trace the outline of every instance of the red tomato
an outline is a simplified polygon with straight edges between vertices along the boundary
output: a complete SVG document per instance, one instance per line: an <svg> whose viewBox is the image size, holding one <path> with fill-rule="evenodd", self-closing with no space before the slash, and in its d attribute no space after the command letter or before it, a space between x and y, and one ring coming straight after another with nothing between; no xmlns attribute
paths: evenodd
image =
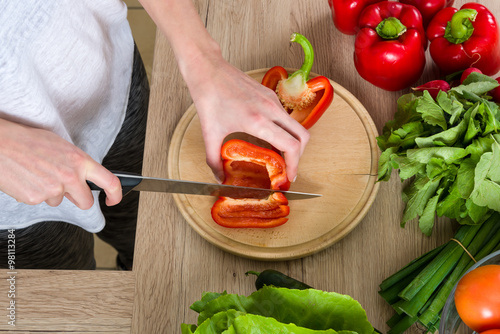
<svg viewBox="0 0 500 334"><path fill-rule="evenodd" d="M457 311L464 323L473 330L481 333L488 330L500 328L500 265L486 265L477 268L469 272L458 282L455 294L455 303Z"/></svg>
<svg viewBox="0 0 500 334"><path fill-rule="evenodd" d="M482 334L500 334L500 329L492 329L479 333Z"/></svg>

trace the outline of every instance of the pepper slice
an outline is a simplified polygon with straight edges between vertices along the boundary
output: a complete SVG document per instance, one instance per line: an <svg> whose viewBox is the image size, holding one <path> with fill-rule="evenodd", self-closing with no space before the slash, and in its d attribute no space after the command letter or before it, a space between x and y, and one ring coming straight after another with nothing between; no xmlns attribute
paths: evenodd
<svg viewBox="0 0 500 334"><path fill-rule="evenodd" d="M322 76L318 76L309 80L309 76L312 66L314 58L314 53L311 43L302 35L294 32L291 36L290 41L299 43L302 47L305 55L303 64L300 69L289 76L287 71L283 67L279 66L273 67L267 71L262 80L263 85L275 91L283 106L288 113L303 126L307 129L312 127L329 107L333 99L334 94L334 90L328 78Z"/></svg>
<svg viewBox="0 0 500 334"><path fill-rule="evenodd" d="M225 176L224 184L280 190L289 190L290 182L286 174L285 161L279 154L272 150L260 147L239 139L233 139L223 145L221 151ZM222 226L236 228L267 228L282 225L288 221L289 208L287 198L281 193L277 192L264 199L237 199L226 197L220 197L214 204L211 211L212 217L216 223Z"/></svg>

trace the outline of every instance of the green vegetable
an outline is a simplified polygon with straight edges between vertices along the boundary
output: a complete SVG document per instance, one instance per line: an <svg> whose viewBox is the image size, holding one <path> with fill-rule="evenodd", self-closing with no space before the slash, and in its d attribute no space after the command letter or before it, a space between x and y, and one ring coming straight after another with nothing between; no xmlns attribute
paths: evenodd
<svg viewBox="0 0 500 334"><path fill-rule="evenodd" d="M183 334L194 333L198 334L211 333L274 333L293 333L334 333L355 332L359 334L374 334L374 329L368 321L366 313L359 303L349 296L331 292L326 292L313 289L302 290L265 286L248 296L223 293L204 293L201 300L193 304L191 308L199 313L197 326L184 324L182 326ZM249 317L244 319L239 317Z"/></svg>
<svg viewBox="0 0 500 334"><path fill-rule="evenodd" d="M491 101L487 93L499 85L493 78L474 72L461 85L451 89L446 93L441 91L434 100L426 90L419 96L412 93L401 96L398 100L398 109L393 119L385 124L382 135L376 139L382 153L379 160L378 181L388 181L394 169L399 170L399 176L402 181L409 180L401 196L406 204L401 223L402 227L409 221L418 218L421 231L429 236L432 232L436 215L451 218L463 225L481 224L495 211L500 212L500 107Z"/></svg>
<svg viewBox="0 0 500 334"><path fill-rule="evenodd" d="M206 334L210 333L239 334L265 334L269 333L292 334L354 334L357 332L347 331L342 331L338 332L332 329L322 330L314 330L297 326L294 324L284 324L272 318L240 312L233 310L229 310L218 313L198 327L191 325L187 325L183 324L181 328L183 334L197 334L201 333Z"/></svg>
<svg viewBox="0 0 500 334"><path fill-rule="evenodd" d="M248 276L249 274L256 275L257 277L255 284L257 290L262 288L263 286L270 285L277 287L282 287L292 289L297 289L301 290L308 289L312 288L312 287L304 283L286 275L276 270L268 269L260 273L253 271L249 271L244 274Z"/></svg>
<svg viewBox="0 0 500 334"><path fill-rule="evenodd" d="M477 261L500 248L500 214L495 212L481 225L465 225L460 227L452 240L444 244L414 260L400 270L383 281L380 285L379 294L392 306L396 313L386 324L390 327L389 334L397 334L402 333L415 323L419 323L430 332L435 332L439 326L440 316L445 303L450 293L460 278L474 263L472 257ZM467 248L468 254L463 248Z"/></svg>

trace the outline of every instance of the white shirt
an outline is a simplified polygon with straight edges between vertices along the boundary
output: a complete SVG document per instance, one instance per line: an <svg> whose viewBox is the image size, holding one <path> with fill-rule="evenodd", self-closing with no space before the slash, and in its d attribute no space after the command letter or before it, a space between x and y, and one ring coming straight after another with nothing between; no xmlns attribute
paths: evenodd
<svg viewBox="0 0 500 334"><path fill-rule="evenodd" d="M131 78L134 43L128 22L126 5L120 0L0 0L0 118L50 130L83 150L98 162L102 161L119 131L125 115ZM105 222L99 207L96 193L94 193L95 204L90 210L81 210L65 198L59 207L51 207L44 203L34 206L22 204L0 191L0 229L23 228L41 221L63 221L80 226L91 232L101 231Z"/></svg>

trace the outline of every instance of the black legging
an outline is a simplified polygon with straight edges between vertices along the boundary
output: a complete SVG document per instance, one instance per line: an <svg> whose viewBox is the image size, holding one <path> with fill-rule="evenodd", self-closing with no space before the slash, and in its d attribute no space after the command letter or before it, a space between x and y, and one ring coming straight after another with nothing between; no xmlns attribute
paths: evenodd
<svg viewBox="0 0 500 334"><path fill-rule="evenodd" d="M15 269L96 269L94 254L94 241L93 234L73 224L52 221L38 223L23 229L15 229ZM142 170L144 144L149 96L149 86L146 72L137 47L135 47L132 80L126 115L124 122L116 139L102 163L108 170L113 170L140 174ZM104 193L100 193L99 200L106 222L104 229L97 234L100 238L111 245L117 250L120 261L128 268L132 268L139 195L139 192L130 192L118 205L110 207L106 206ZM7 268L7 249L8 231L0 229L0 268Z"/></svg>

